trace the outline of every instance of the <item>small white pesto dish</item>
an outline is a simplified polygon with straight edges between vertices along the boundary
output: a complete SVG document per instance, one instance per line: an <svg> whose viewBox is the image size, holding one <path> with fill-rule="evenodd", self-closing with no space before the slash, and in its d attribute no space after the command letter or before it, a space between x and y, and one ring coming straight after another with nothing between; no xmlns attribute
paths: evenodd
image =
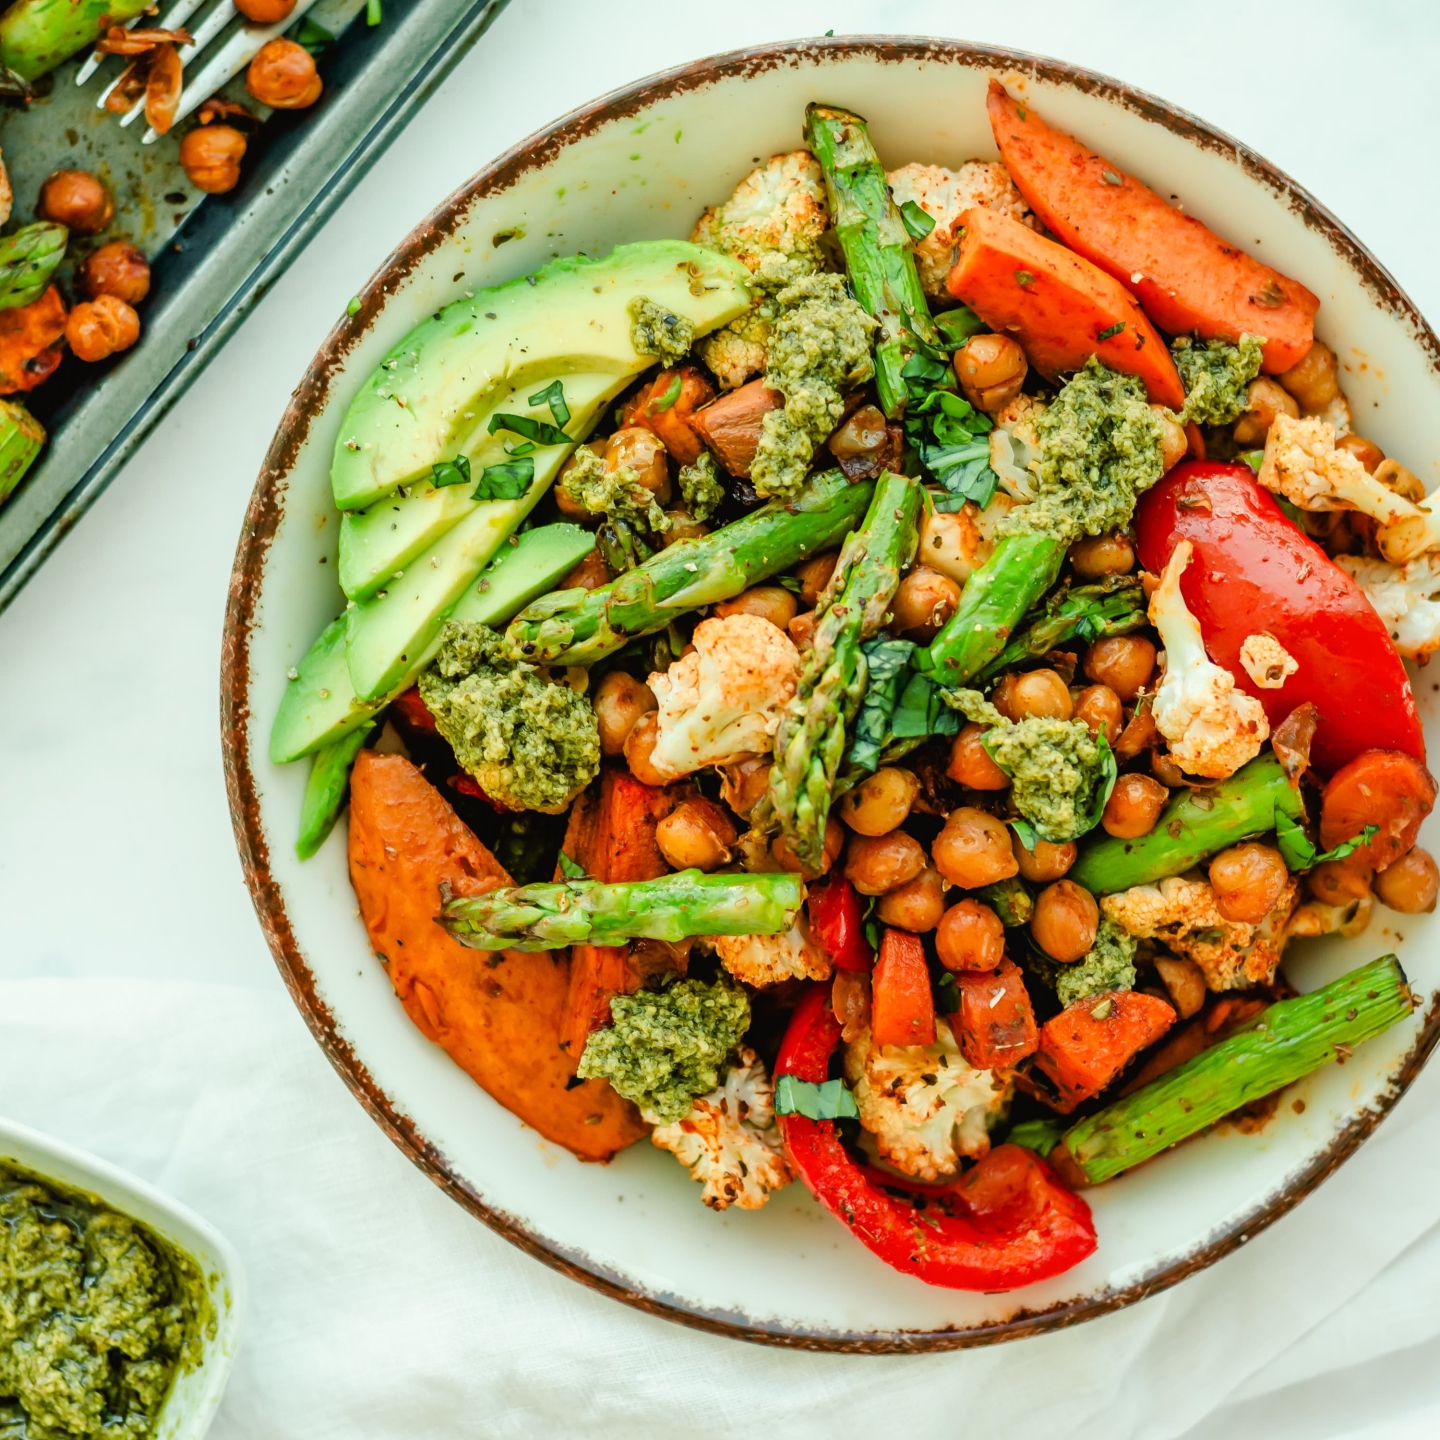
<svg viewBox="0 0 1440 1440"><path fill-rule="evenodd" d="M64 1191L139 1223L168 1249L181 1252L195 1263L208 1304L199 1324L199 1361L180 1366L155 1421L152 1440L201 1440L213 1421L228 1380L241 1328L245 1304L245 1282L238 1257L229 1242L201 1217L143 1181L105 1161L27 1127L0 1117L0 1172L13 1171L54 1188L64 1199Z"/></svg>

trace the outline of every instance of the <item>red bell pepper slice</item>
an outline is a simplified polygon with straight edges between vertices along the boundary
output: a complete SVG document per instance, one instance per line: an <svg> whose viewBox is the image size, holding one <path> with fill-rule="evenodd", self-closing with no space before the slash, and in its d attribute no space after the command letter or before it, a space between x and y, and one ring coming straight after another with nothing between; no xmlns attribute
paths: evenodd
<svg viewBox="0 0 1440 1440"><path fill-rule="evenodd" d="M959 972L955 977L961 1002L954 1026L961 1051L968 1063L977 1069L1009 1069L1037 1050L1040 1039L1033 1008L1020 968L1007 958L992 972Z"/></svg>
<svg viewBox="0 0 1440 1440"><path fill-rule="evenodd" d="M391 703L392 714L414 730L432 733L437 731L436 720L421 697L417 686L412 686L394 699Z"/></svg>
<svg viewBox="0 0 1440 1440"><path fill-rule="evenodd" d="M1406 671L1383 623L1357 584L1283 514L1272 495L1259 485L1247 467L1191 460L1178 465L1140 500L1134 519L1140 559L1146 569L1159 575L1179 540L1190 540L1195 553L1180 582L1185 602L1200 624L1210 658L1233 673L1238 686L1261 702L1273 727L1304 701L1317 705L1320 719L1310 754L1313 765L1327 776L1367 749L1398 750L1425 761L1424 738ZM1246 637L1268 631L1298 663L1298 670L1278 689L1259 689L1238 660Z"/></svg>
<svg viewBox="0 0 1440 1440"><path fill-rule="evenodd" d="M948 1199L921 1207L884 1191L846 1151L832 1121L814 1121L794 1114L777 1117L790 1161L809 1189L866 1247L892 1267L938 1287L987 1292L1006 1291L1058 1275L1088 1257L1097 1246L1089 1205L1061 1185L1038 1155L1015 1145L998 1146L949 1189ZM775 1072L822 1084L842 1032L829 1006L829 986L819 982L808 987L793 1015L777 1060Z"/></svg>
<svg viewBox="0 0 1440 1440"><path fill-rule="evenodd" d="M872 1037L876 1045L933 1045L936 1039L934 1002L923 944L917 934L886 928L872 978Z"/></svg>
<svg viewBox="0 0 1440 1440"><path fill-rule="evenodd" d="M835 969L869 974L875 960L875 953L864 932L864 911L860 898L849 880L837 875L826 883L810 886L808 902L811 936L825 951Z"/></svg>
<svg viewBox="0 0 1440 1440"><path fill-rule="evenodd" d="M1140 991L1117 991L1076 1001L1042 1026L1035 1067L1053 1081L1061 1099L1049 1102L1065 1114L1109 1085L1133 1057L1163 1036L1176 1019L1176 1011L1165 1001Z"/></svg>

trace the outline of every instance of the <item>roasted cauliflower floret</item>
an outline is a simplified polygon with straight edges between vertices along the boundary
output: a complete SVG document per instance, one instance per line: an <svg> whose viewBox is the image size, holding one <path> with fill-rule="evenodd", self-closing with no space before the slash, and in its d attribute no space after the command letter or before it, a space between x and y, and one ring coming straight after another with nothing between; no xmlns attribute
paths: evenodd
<svg viewBox="0 0 1440 1440"><path fill-rule="evenodd" d="M1268 631L1248 635L1242 644L1239 657L1241 664L1259 689L1281 689L1288 678L1299 670L1299 665L1292 655Z"/></svg>
<svg viewBox="0 0 1440 1440"><path fill-rule="evenodd" d="M1194 775L1224 779L1257 755L1270 730L1261 702L1236 689L1233 674L1208 660L1199 624L1187 608L1180 589L1181 576L1192 555L1190 541L1179 542L1149 603L1149 619L1159 630L1165 647L1166 670L1154 700L1153 713L1158 729L1168 742L1175 762Z"/></svg>
<svg viewBox="0 0 1440 1440"><path fill-rule="evenodd" d="M1297 905L1289 917L1285 927L1285 938L1310 938L1337 934L1350 939L1367 929L1374 907L1374 896L1368 892L1362 896L1343 904L1327 904L1312 898Z"/></svg>
<svg viewBox="0 0 1440 1440"><path fill-rule="evenodd" d="M1346 450L1336 449L1336 427L1320 417L1295 418L1278 413L1268 433L1258 482L1305 511L1357 510L1371 516L1384 526L1402 519L1420 517L1420 507L1391 490L1367 472L1358 458Z"/></svg>
<svg viewBox="0 0 1440 1440"><path fill-rule="evenodd" d="M809 150L800 150L774 156L743 179L725 204L704 211L692 232L691 241L739 258L754 273L766 255L777 254L814 260L829 218L822 169Z"/></svg>
<svg viewBox="0 0 1440 1440"><path fill-rule="evenodd" d="M722 389L735 389L765 369L775 306L773 301L764 301L736 320L701 339L696 347L700 357L715 375Z"/></svg>
<svg viewBox="0 0 1440 1440"><path fill-rule="evenodd" d="M812 942L803 912L792 928L784 934L737 936L714 936L710 941L727 971L737 979L754 988L762 988L789 979L828 980L832 973L831 962L822 949Z"/></svg>
<svg viewBox="0 0 1440 1440"><path fill-rule="evenodd" d="M1033 217L1002 162L969 161L953 172L942 166L911 164L888 174L887 178L897 207L911 200L936 222L929 234L914 245L917 268L925 293L933 299L949 299L944 284L954 261L963 213L974 206L983 206L1033 227Z"/></svg>
<svg viewBox="0 0 1440 1440"><path fill-rule="evenodd" d="M1400 654L1421 660L1440 649L1440 553L1426 553L1400 566L1360 556L1338 555L1335 562L1348 572L1360 586L1381 618Z"/></svg>
<svg viewBox="0 0 1440 1440"><path fill-rule="evenodd" d="M1042 403L1022 393L996 413L990 439L990 465L1005 492L1016 500L1029 501L1035 498L1041 445L1036 423L1048 408Z"/></svg>
<svg viewBox="0 0 1440 1440"><path fill-rule="evenodd" d="M675 779L707 766L728 764L743 755L769 752L784 708L795 693L800 665L799 652L787 635L768 621L752 615L738 614L701 621L691 636L695 649L662 672L651 674L649 684L658 701L658 721L652 763L658 773Z"/></svg>
<svg viewBox="0 0 1440 1440"><path fill-rule="evenodd" d="M846 1047L844 1063L864 1129L873 1134L881 1156L897 1169L919 1180L932 1181L955 1175L961 1157L978 1158L989 1152L989 1129L1004 1117L1014 1088L991 1071L975 1070L964 1060L947 1021L936 1018L936 1044L928 1046L875 1046L867 1027Z"/></svg>
<svg viewBox="0 0 1440 1440"><path fill-rule="evenodd" d="M780 1135L773 1118L773 1086L754 1050L742 1045L718 1088L695 1099L689 1113L681 1119L655 1127L651 1143L674 1154L696 1182L703 1184L702 1200L713 1209L723 1210L732 1205L755 1210L765 1203L771 1192L789 1183L794 1178L782 1154Z"/></svg>
<svg viewBox="0 0 1440 1440"><path fill-rule="evenodd" d="M1157 939L1180 957L1192 960L1200 967L1212 992L1267 983L1273 978L1287 940L1286 924L1297 901L1298 884L1290 879L1274 910L1259 924L1231 921L1222 916L1209 882L1170 876L1154 885L1139 886L1101 899L1103 913L1136 939Z"/></svg>

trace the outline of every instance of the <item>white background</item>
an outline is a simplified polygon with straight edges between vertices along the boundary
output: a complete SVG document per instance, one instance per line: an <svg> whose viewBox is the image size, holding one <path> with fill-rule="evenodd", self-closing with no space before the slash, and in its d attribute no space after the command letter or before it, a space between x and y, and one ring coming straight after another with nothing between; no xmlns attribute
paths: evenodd
<svg viewBox="0 0 1440 1440"><path fill-rule="evenodd" d="M1306 185L1368 244L1432 320L1440 316L1435 149L1440 140L1440 12L1422 0L1315 0L1310 5L1149 3L860 3L856 0L708 0L704 5L627 0L516 0L336 215L0 622L0 1039L54 1060L45 1081L0 1067L0 1109L126 1160L117 1106L138 1077L93 1063L114 1039L72 1023L36 1031L46 1005L102 1017L141 995L201 995L189 985L244 988L234 1013L265 1013L291 1046L307 1043L281 1016L284 995L250 907L231 839L217 734L219 646L230 564L249 491L291 387L346 302L410 226L491 157L567 109L652 71L732 47L807 34L887 31L955 36L1034 50L1100 70L1160 94L1240 137ZM1219 1375L1197 1363L1179 1430L1163 1395L1102 1434L1406 1439L1440 1433L1439 1242L1421 1238L1289 1356L1234 1361ZM358 1122L346 1156L431 1220L430 1240L458 1234L475 1273L520 1276L505 1292L520 1327L541 1336L583 1322L626 1337L663 1367L672 1331L551 1278L455 1213ZM1301 1262L1324 1272L1331 1244L1406 1187L1416 1237L1440 1216L1440 1165L1420 1123L1409 1125L1410 1154L1378 1140L1277 1232L1309 1220L1318 1249ZM687 1336L693 1369L676 1372L672 1423L651 1407L633 1433L741 1433L743 1415L693 1404L718 1375L754 1370L787 1385L815 1377L811 1362ZM501 1355L486 1409L442 1429L370 1411L365 1434L579 1434L579 1419L540 1408ZM389 1313L378 1300L406 1282L406 1246L372 1251L365 1264L381 1327ZM1209 1307L1185 1317L1191 1328L1240 1324L1246 1296L1211 1284ZM227 1414L226 1434L271 1436L277 1422L254 1407ZM936 1425L963 1425L948 1384L979 1357L945 1357L946 1405L931 1412ZM294 1062L329 1110L349 1103L323 1066ZM100 980L188 982L171 990L23 983ZM1235 1285L1286 1286L1287 1272L1247 1263ZM318 1423L341 1402L290 1380ZM265 1393L264 1346L256 1342L245 1392ZM101 1074L104 1094L64 1092L70 1075ZM1091 1343L1097 1371L1117 1362L1100 1324ZM1091 1433L1092 1411L1069 1426L1057 1412L1048 1434ZM623 1388L612 1421L589 1433L626 1433ZM347 1297L346 1326L365 1318L363 1289ZM903 1385L924 1388L939 1371L906 1368ZM826 1429L850 1434L844 1410L827 1410ZM1328 1304L1289 1328L1292 1339L1323 1319ZM317 1305L314 1326L329 1334L340 1320ZM161 1114L166 1100L153 1085L143 1092ZM246 1156L228 1152L239 1184ZM1025 1347L1011 1347L1008 1385ZM1155 1328L1168 1301L1148 1302Z"/></svg>

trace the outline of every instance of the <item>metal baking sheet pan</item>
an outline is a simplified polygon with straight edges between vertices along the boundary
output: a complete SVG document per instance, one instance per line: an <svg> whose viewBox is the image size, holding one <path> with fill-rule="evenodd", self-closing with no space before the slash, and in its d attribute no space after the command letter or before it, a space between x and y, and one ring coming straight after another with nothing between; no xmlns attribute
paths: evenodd
<svg viewBox="0 0 1440 1440"><path fill-rule="evenodd" d="M364 0L318 0L309 16L337 36L318 58L326 90L315 108L270 114L251 138L239 185L228 194L204 196L188 183L178 161L178 138L187 126L149 146L139 144L143 124L121 130L116 117L95 108L105 75L77 87L74 76L87 51L58 67L28 106L0 110L0 143L16 197L9 230L29 222L42 179L58 167L88 168L107 180L116 194L117 218L102 236L73 243L66 267L106 239L127 238L152 258L152 289L140 308L144 328L139 344L113 361L89 366L67 356L54 377L22 398L50 432L48 445L14 494L0 506L0 609L6 607L230 334L500 11L508 0L384 0L382 24L366 26ZM243 75L219 93L257 106L243 92Z"/></svg>

